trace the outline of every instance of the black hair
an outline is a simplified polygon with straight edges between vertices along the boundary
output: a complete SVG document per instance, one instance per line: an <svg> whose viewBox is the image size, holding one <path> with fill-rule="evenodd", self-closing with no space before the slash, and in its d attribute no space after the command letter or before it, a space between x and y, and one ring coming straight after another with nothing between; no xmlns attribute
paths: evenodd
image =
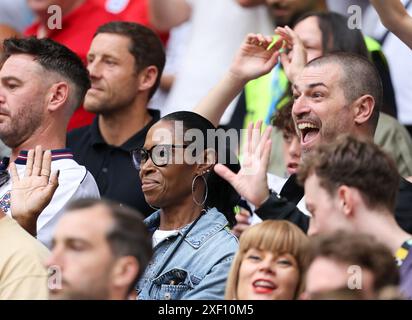
<svg viewBox="0 0 412 320"><path fill-rule="evenodd" d="M357 29L352 29L348 28L346 17L336 12L309 12L299 17L299 18L294 25L295 26L300 22L310 17L316 17L317 19L319 28L322 34L322 50L323 54L339 51L349 52L366 57L370 57L362 33Z"/></svg>
<svg viewBox="0 0 412 320"><path fill-rule="evenodd" d="M139 265L139 271L129 288L129 294L133 290L138 281L148 265L153 253L151 237L144 223L142 214L131 208L106 199L90 199L87 198L74 201L68 204L66 208L66 212L91 208L97 206L102 206L107 209L114 221L113 227L107 233L106 238L113 254L115 257L130 256L135 257Z"/></svg>
<svg viewBox="0 0 412 320"><path fill-rule="evenodd" d="M57 74L70 81L75 87L75 96L74 102L71 108L73 112L78 106L82 104L87 91L91 85L88 72L82 61L75 53L65 46L47 38L39 39L32 37L26 38L13 38L7 39L3 42L4 52L3 62L8 59L11 55L20 54L25 54L33 56L38 64L46 70Z"/></svg>
<svg viewBox="0 0 412 320"><path fill-rule="evenodd" d="M160 84L160 79L166 62L165 51L162 42L155 32L144 26L136 23L120 21L113 22L110 22L99 27L94 36L103 33L115 34L124 36L130 39L129 51L133 56L135 60L135 70L138 72L149 66L155 66L158 71L156 82L150 90L149 95L149 99L153 96Z"/></svg>
<svg viewBox="0 0 412 320"><path fill-rule="evenodd" d="M234 208L238 203L240 199L239 195L229 183L218 175L212 170L206 177L208 188L208 196L205 205L207 208L216 207L220 212L224 214L228 221L230 227L236 224ZM202 144L205 148L213 148L217 153L222 150L222 144L226 145L226 141L223 141L218 137L212 141L207 141L210 134L208 136L208 130L217 130L210 121L197 113L186 111L179 111L167 115L160 120L167 121L181 121L185 132L191 129L197 129L201 131L203 139ZM233 153L229 148L224 148L224 160L219 154L216 158L223 161L217 161L227 167L232 171L237 173L240 169L240 165Z"/></svg>

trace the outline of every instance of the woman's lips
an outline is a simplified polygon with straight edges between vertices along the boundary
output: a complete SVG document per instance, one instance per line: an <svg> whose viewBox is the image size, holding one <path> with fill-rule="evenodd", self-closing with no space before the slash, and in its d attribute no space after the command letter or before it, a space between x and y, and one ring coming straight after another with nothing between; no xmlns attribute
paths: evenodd
<svg viewBox="0 0 412 320"><path fill-rule="evenodd" d="M150 181L145 180L147 181L142 181L142 190L143 192L148 191L155 188L160 184L156 181L148 180Z"/></svg>
<svg viewBox="0 0 412 320"><path fill-rule="evenodd" d="M252 284L254 292L260 294L267 294L272 293L275 289L276 291L277 287L272 281L264 279L259 279L255 281Z"/></svg>

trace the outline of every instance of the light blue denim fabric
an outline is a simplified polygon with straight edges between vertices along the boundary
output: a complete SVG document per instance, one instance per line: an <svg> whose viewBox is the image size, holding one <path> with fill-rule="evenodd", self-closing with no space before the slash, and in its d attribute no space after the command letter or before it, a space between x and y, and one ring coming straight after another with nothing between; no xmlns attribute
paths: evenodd
<svg viewBox="0 0 412 320"><path fill-rule="evenodd" d="M215 299L223 299L226 282L231 264L238 247L238 240L231 232L227 226L228 222L225 216L213 207L204 214L190 232L162 271L158 274L166 260L190 226L190 224L182 228L175 235L169 236L166 240L159 243L154 249L154 255L143 276L137 285L138 299L147 300ZM160 212L157 211L144 220L152 233L159 226Z"/></svg>

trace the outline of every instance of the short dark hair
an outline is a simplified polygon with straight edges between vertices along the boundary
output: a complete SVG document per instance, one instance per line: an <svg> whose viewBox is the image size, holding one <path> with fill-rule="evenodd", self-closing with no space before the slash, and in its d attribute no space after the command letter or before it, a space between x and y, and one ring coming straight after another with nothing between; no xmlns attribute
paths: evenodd
<svg viewBox="0 0 412 320"><path fill-rule="evenodd" d="M138 281L148 265L153 253L151 238L149 233L143 221L143 216L137 211L131 208L106 199L90 199L86 198L74 201L69 204L66 209L67 212L72 211L85 209L97 206L102 206L107 209L114 221L114 225L107 234L107 240L112 252L116 257L127 256L131 256L135 257L139 265L139 271L135 279L129 288L129 294L133 290Z"/></svg>
<svg viewBox="0 0 412 320"><path fill-rule="evenodd" d="M322 257L330 259L334 261L349 265L355 265L372 272L374 279L374 290L378 291L385 287L399 284L399 272L394 258L389 249L383 244L371 236L358 233L351 233L340 230L335 233L326 235L320 235L313 238L309 246L309 258L310 264L317 258Z"/></svg>
<svg viewBox="0 0 412 320"><path fill-rule="evenodd" d="M160 84L160 80L164 67L166 58L164 48L160 39L154 31L142 25L130 22L116 21L114 22L110 22L99 27L94 36L103 33L115 34L124 36L130 39L129 51L133 56L135 60L135 68L137 72L149 66L155 66L159 72L155 83L149 93L149 99L153 96Z"/></svg>
<svg viewBox="0 0 412 320"><path fill-rule="evenodd" d="M345 185L359 190L366 205L370 208L376 208L383 207L392 212L394 212L400 179L394 160L371 141L360 140L352 136L343 135L334 142L329 144L324 144L315 149L313 153L309 154L301 164L298 173L298 180L303 185L306 179L312 174L316 174L320 182L320 184L330 195L334 195L339 186Z"/></svg>
<svg viewBox="0 0 412 320"><path fill-rule="evenodd" d="M82 61L75 53L65 46L47 38L39 39L32 37L19 39L15 38L6 39L3 43L4 53L3 62L8 59L11 55L20 54L25 54L34 56L36 62L43 68L48 71L55 73L68 80L75 88L75 94L71 108L72 112L83 103L84 98L87 91L91 85L88 72Z"/></svg>
<svg viewBox="0 0 412 320"><path fill-rule="evenodd" d="M317 58L309 62L304 68L322 66L328 64L335 64L339 65L342 71L342 76L340 80L340 85L341 85L348 104L352 103L357 99L364 95L371 95L374 99L375 103L372 115L371 116L368 121L371 132L374 133L376 129L379 117L379 111L381 110L383 103L383 90L381 78L375 66L366 58L356 54L345 52L335 52Z"/></svg>

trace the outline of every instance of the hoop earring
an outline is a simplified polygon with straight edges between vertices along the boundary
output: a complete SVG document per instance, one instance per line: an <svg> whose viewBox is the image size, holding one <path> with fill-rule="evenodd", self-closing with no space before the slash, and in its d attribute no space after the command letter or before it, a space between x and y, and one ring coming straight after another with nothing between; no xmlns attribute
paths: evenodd
<svg viewBox="0 0 412 320"><path fill-rule="evenodd" d="M193 178L192 185L192 196L194 203L198 205L199 206L203 207L207 199L208 193L208 187L206 179L203 175L197 175ZM203 179L205 186L205 195L203 201L199 203L195 198L194 193L194 186L195 182L198 177L200 177Z"/></svg>

